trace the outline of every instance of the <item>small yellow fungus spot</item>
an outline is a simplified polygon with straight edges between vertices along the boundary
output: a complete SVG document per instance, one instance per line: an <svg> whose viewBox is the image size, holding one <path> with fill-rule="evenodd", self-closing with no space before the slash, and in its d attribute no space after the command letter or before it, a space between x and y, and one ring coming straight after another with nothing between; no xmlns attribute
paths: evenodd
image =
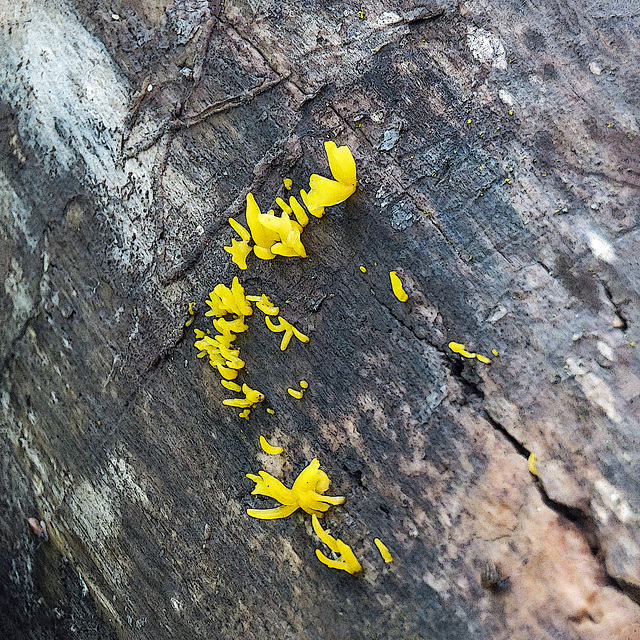
<svg viewBox="0 0 640 640"><path fill-rule="evenodd" d="M497 357L499 356L499 354L498 350L494 348L493 350L492 348L492 354Z"/></svg>
<svg viewBox="0 0 640 640"><path fill-rule="evenodd" d="M309 387L309 383L305 380L301 380L299 384L300 384L301 388L306 389Z"/></svg>
<svg viewBox="0 0 640 640"><path fill-rule="evenodd" d="M528 458L528 468L531 474L535 476L538 476L537 465L537 457L535 453L531 453L529 457Z"/></svg>
<svg viewBox="0 0 640 640"><path fill-rule="evenodd" d="M364 19L365 15L363 11L360 11L359 10L358 15L360 19Z"/></svg>
<svg viewBox="0 0 640 640"><path fill-rule="evenodd" d="M293 185L293 181L289 178L286 178L282 180L285 187L287 190L291 190L291 189Z"/></svg>
<svg viewBox="0 0 640 640"><path fill-rule="evenodd" d="M274 446L269 443L264 436L261 435L259 441L260 439L260 444L263 450L266 454L274 455L281 454L284 450L282 447Z"/></svg>
<svg viewBox="0 0 640 640"><path fill-rule="evenodd" d="M241 391L245 394L244 398L226 399L223 401L223 405L241 408L251 408L256 404L264 400L264 394L251 388L247 385L243 383Z"/></svg>
<svg viewBox="0 0 640 640"><path fill-rule="evenodd" d="M268 413L272 415L275 415L275 411L271 408L268 408L266 409L267 413Z"/></svg>
<svg viewBox="0 0 640 640"><path fill-rule="evenodd" d="M367 271L366 267L362 266L359 267L359 268L362 273L366 273Z"/></svg>
<svg viewBox="0 0 640 640"><path fill-rule="evenodd" d="M467 124L471 124L472 123L472 119L468 119L467 122Z"/></svg>
<svg viewBox="0 0 640 640"><path fill-rule="evenodd" d="M403 287L402 281L400 279L396 271L391 271L390 276L393 292L397 299L402 302L406 302L408 300L408 296Z"/></svg>
<svg viewBox="0 0 640 640"><path fill-rule="evenodd" d="M505 178L504 182L506 183L510 183L511 179L510 181L510 178Z"/></svg>
<svg viewBox="0 0 640 640"><path fill-rule="evenodd" d="M378 538L374 538L374 543L378 549L382 557L386 563L391 563L394 559L386 545Z"/></svg>
<svg viewBox="0 0 640 640"><path fill-rule="evenodd" d="M221 382L222 386L229 390L236 392L241 392L242 388L240 385L234 382L222 379Z"/></svg>
<svg viewBox="0 0 640 640"><path fill-rule="evenodd" d="M265 317L265 321L269 329L273 332L284 332L284 333L281 343L281 350L284 351L290 343L291 338L295 335L300 341L305 343L309 342L309 337L302 333L290 323L280 316L278 318L279 324L275 325L269 317Z"/></svg>
<svg viewBox="0 0 640 640"><path fill-rule="evenodd" d="M492 360L485 356L480 354L476 354L476 359L485 364L490 364Z"/></svg>
<svg viewBox="0 0 640 640"><path fill-rule="evenodd" d="M302 399L303 395L304 392L290 388L288 388L287 391L291 396L297 399Z"/></svg>
<svg viewBox="0 0 640 640"><path fill-rule="evenodd" d="M247 296L247 300L251 301L256 303L256 307L261 311L267 315L278 315L280 309L272 303L270 299L265 293L260 296Z"/></svg>
<svg viewBox="0 0 640 640"><path fill-rule="evenodd" d="M513 116L514 115L514 111L513 110L509 110L509 112L508 112L510 116Z"/></svg>
<svg viewBox="0 0 640 640"><path fill-rule="evenodd" d="M314 173L310 178L310 190L308 194L300 193L309 211L313 216L315 210L343 202L355 192L357 184L355 160L347 145L339 147L333 141L329 141L324 143L329 165L334 181Z"/></svg>
<svg viewBox="0 0 640 640"><path fill-rule="evenodd" d="M248 408L241 411L238 415L238 416L247 420L249 420L250 412L251 414L251 410L252 409ZM247 438L244 435L242 439L243 439Z"/></svg>
<svg viewBox="0 0 640 640"><path fill-rule="evenodd" d="M345 497L332 497L323 495L329 487L330 482L326 473L319 469L320 464L315 458L299 475L290 490L281 481L264 471L260 471L259 475L247 474L246 477L257 483L251 495L262 495L274 498L281 503L280 507L269 509L247 509L247 515L260 519L274 519L287 517L299 508L312 515L322 515L333 505L344 504Z"/></svg>
<svg viewBox="0 0 640 640"><path fill-rule="evenodd" d="M477 354L467 351L464 344L453 342L449 342L448 347L455 353L457 353L466 358L475 358Z"/></svg>
<svg viewBox="0 0 640 640"><path fill-rule="evenodd" d="M187 312L190 317L189 317L185 323L185 327L190 327L194 320L194 310L196 303L192 302L188 303L188 308Z"/></svg>
<svg viewBox="0 0 640 640"><path fill-rule="evenodd" d="M343 570L351 574L362 572L362 567L357 559L350 546L346 545L342 540L333 538L328 530L323 530L319 522L318 517L314 514L312 517L312 524L314 531L325 545L326 545L335 553L339 555L338 559L328 559L320 550L316 549L316 555L319 560L328 567Z"/></svg>

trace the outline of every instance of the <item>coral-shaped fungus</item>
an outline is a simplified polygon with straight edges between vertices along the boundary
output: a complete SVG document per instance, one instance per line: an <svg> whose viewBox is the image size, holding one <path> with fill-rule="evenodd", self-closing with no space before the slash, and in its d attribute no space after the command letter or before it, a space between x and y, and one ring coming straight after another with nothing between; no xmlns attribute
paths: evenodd
<svg viewBox="0 0 640 640"><path fill-rule="evenodd" d="M320 218L324 212L324 207L331 206L343 202L354 193L357 185L355 161L351 152L347 146L337 147L334 141L327 141L325 147L330 168L334 181L317 174L310 175L310 189L308 193L301 191L302 198L310 213Z"/></svg>
<svg viewBox="0 0 640 640"><path fill-rule="evenodd" d="M222 284L216 285L210 295L210 299L205 302L211 309L205 313L205 316L212 316L221 317L229 313L244 317L252 314L252 308L244 293L244 289L240 284L236 275L233 280L231 289Z"/></svg>
<svg viewBox="0 0 640 640"><path fill-rule="evenodd" d="M309 342L309 337L298 330L290 323L280 316L278 318L279 324L275 325L269 317L265 317L265 321L269 329L273 332L285 332L281 341L281 350L285 351L290 342L291 338L295 335L301 342L305 343Z"/></svg>
<svg viewBox="0 0 640 640"><path fill-rule="evenodd" d="M311 174L309 191L299 190L304 207L294 195L290 197L288 203L283 198L276 198L276 202L283 213L277 217L272 209L263 215L252 193L246 195L246 223L249 230L233 218L229 218L229 223L239 236L240 240L233 239L230 246L224 246L225 250L232 255L233 262L241 269L247 269L246 259L252 250L257 257L264 260L272 260L276 255L306 257L306 251L301 239L301 233L309 221L309 214L319 218L324 215L325 207L334 205L344 201L353 194L357 186L355 159L347 146L338 147L334 142L330 141L324 144L333 180L316 174ZM293 182L287 178L284 183L286 189L290 190ZM253 248L249 243L253 240Z"/></svg>
<svg viewBox="0 0 640 640"><path fill-rule="evenodd" d="M290 490L281 481L264 471L260 471L258 475L248 473L246 477L257 483L251 495L262 495L271 497L281 503L279 507L268 509L248 509L247 514L252 517L260 519L274 519L287 517L299 508L310 514L322 516L332 505L338 505L344 503L345 497L332 497L323 495L329 487L330 482L326 473L319 468L320 464L317 458L313 460L299 475Z"/></svg>
<svg viewBox="0 0 640 640"><path fill-rule="evenodd" d="M232 260L240 269L245 270L247 269L246 259L252 250L252 247L248 244L251 237L250 232L233 218L229 218L229 222L232 227L241 237L241 242L233 238L231 246L224 246L224 250L232 255Z"/></svg>
<svg viewBox="0 0 640 640"><path fill-rule="evenodd" d="M322 529L317 516L313 513L312 518L312 523L314 531L322 541L325 544L335 553L339 556L337 559L331 559L326 556L318 549L316 549L316 556L321 562L329 567L346 571L351 574L354 574L362 571L362 567L356 557L351 547L342 541L331 536L329 532Z"/></svg>

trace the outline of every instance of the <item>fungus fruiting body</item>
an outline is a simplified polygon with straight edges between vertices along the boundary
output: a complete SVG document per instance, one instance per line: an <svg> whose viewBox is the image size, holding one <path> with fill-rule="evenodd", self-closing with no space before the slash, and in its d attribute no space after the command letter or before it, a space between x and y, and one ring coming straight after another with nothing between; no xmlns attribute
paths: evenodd
<svg viewBox="0 0 640 640"><path fill-rule="evenodd" d="M259 519L274 519L287 517L299 508L310 514L316 514L322 516L331 506L344 503L345 497L332 497L323 495L329 487L330 482L326 473L319 468L320 464L317 459L313 459L309 465L299 474L290 490L281 481L264 471L260 471L259 475L249 474L246 477L257 483L251 495L262 495L274 498L282 505L271 509L248 509L246 514Z"/></svg>
<svg viewBox="0 0 640 640"><path fill-rule="evenodd" d="M378 549L382 557L385 561L385 563L390 563L394 560L387 546L378 538L374 538L374 543Z"/></svg>
<svg viewBox="0 0 640 640"><path fill-rule="evenodd" d="M335 205L344 201L354 193L357 185L355 161L351 152L347 146L337 147L334 141L329 141L324 143L330 170L333 176L332 180L314 173L310 178L310 191L303 195L303 200L312 215L319 215L315 212L322 210L326 207Z"/></svg>
<svg viewBox="0 0 640 640"><path fill-rule="evenodd" d="M269 329L273 332L285 332L281 341L281 350L284 351L289 344L291 339L294 335L299 340L304 343L309 342L309 337L298 330L290 323L280 316L278 318L279 324L275 325L269 317L265 317L265 321Z"/></svg>
<svg viewBox="0 0 640 640"><path fill-rule="evenodd" d="M267 441L265 437L261 435L259 439L261 447L265 453L272 455L276 455L280 454L285 450L281 447L272 445Z"/></svg>
<svg viewBox="0 0 640 640"><path fill-rule="evenodd" d="M316 555L319 560L328 567L343 570L351 574L362 572L362 567L356 557L351 547L342 541L331 536L329 532L322 529L317 516L313 513L312 518L312 523L314 531L325 545L326 545L335 553L339 555L338 559L331 559L326 556L318 549L316 549Z"/></svg>
<svg viewBox="0 0 640 640"><path fill-rule="evenodd" d="M465 358L472 359L474 358L485 364L490 364L492 360L483 355L468 351L464 344L454 342L450 342L448 346L453 352L458 354Z"/></svg>
<svg viewBox="0 0 640 640"><path fill-rule="evenodd" d="M247 385L243 383L241 390L245 397L243 398L227 399L223 400L223 404L229 406L241 408L251 408L264 400L264 396L261 392L251 388Z"/></svg>
<svg viewBox="0 0 640 640"><path fill-rule="evenodd" d="M528 469L531 474L535 476L538 476L537 464L537 457L535 453L531 453L528 458Z"/></svg>
<svg viewBox="0 0 640 640"><path fill-rule="evenodd" d="M396 271L390 271L390 278L393 292L397 299L405 303L408 299L408 295L405 291L401 280L398 275Z"/></svg>

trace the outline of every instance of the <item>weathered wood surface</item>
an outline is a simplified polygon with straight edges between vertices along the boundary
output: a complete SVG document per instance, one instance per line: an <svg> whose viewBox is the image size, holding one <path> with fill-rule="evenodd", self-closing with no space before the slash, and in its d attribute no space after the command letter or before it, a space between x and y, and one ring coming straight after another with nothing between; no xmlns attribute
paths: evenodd
<svg viewBox="0 0 640 640"><path fill-rule="evenodd" d="M172 638L638 638L640 622L640 413L639 195L640 8L634 2L494 2L314 2L126 0L104 3L3 0L0 13L0 225L2 409L2 637L73 637ZM225 219L240 213L247 190L267 210L289 176L299 190L312 172L326 173L325 138L349 144L356 158L361 185L355 195L304 231L308 260L251 261L243 284L267 292L312 339L282 352L257 315L239 343L248 368L243 380L263 390L276 415L258 409L247 424L220 403L226 395L213 371L197 358L183 317L188 301L200 302L195 326L206 327L202 303L216 282L229 283L238 271L222 248L232 236ZM264 506L243 474L265 468L289 482L316 455L332 481L331 493L348 497L325 518L333 533L352 545L366 569L360 578L332 571L319 563L307 515L266 523L246 517L247 506ZM509 591L495 594L480 587L480 572L489 561L511 577ZM445 347L451 339L487 355L500 351L490 366L456 357ZM284 460L268 460L257 445L263 433L287 448ZM411 297L404 306L391 295L389 270L399 270ZM30 515L46 521L51 540L40 543L26 527ZM284 389L305 377L312 385L302 401L292 400ZM397 560L386 568L373 545L374 535L387 543ZM526 470L530 451L538 455L539 481ZM212 537L203 550L204 524L212 526Z"/></svg>

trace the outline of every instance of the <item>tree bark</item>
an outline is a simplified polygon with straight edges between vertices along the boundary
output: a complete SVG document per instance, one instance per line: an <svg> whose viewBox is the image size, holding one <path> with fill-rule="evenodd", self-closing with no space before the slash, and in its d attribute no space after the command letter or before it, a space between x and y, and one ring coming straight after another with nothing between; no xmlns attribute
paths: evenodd
<svg viewBox="0 0 640 640"><path fill-rule="evenodd" d="M636 3L523 2L490 0L365 3L246 0L123 0L114 2L4 0L0 4L0 276L0 350L2 410L1 596L3 638L430 638L640 638L640 397L639 128L640 10ZM246 194L252 191L263 211L307 185L312 172L329 176L323 141L349 145L357 162L359 187L352 197L311 222L302 235L308 258L255 259L241 272L222 248L235 236L226 219L242 219ZM192 327L211 328L204 301L217 283L229 285L236 275L249 293L266 293L310 340L279 351L280 335L269 332L257 309L236 342L247 365L238 379L267 395L246 422L221 402L230 396L215 370L196 357ZM274 505L257 496L245 474L268 470L289 485L314 456L331 479L330 495L344 495L347 503L329 510L323 525L354 549L365 571L355 577L320 564L308 514L270 521L250 519L245 509ZM405 304L394 298L388 276L397 270L410 297ZM267 456L258 445L260 434L285 448L284 456ZM452 352L450 341L491 358L490 365ZM395 562L385 565L372 538L387 543ZM310 385L301 401L286 394L304 378ZM48 538L29 529L29 517L45 522ZM187 303L196 302L195 323L185 328Z"/></svg>

